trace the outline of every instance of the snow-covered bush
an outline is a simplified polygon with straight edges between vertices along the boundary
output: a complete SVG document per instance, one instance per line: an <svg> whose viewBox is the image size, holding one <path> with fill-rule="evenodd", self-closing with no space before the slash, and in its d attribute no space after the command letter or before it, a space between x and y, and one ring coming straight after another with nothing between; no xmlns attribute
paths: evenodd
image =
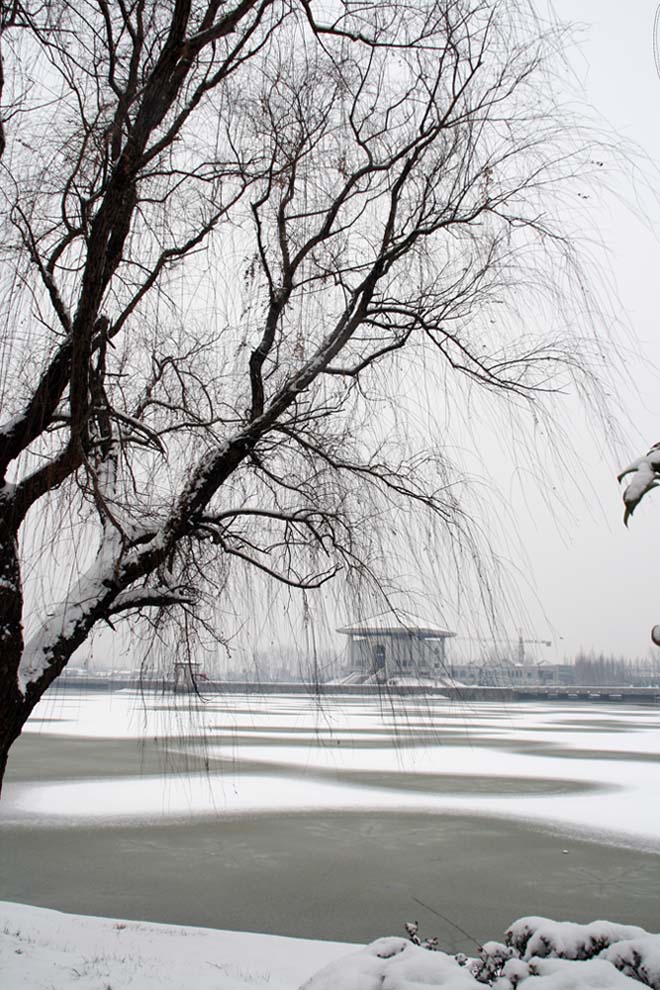
<svg viewBox="0 0 660 990"><path fill-rule="evenodd" d="M439 939L435 936L428 937L423 940L419 933L419 924L416 920L415 922L406 922L404 926L410 940L413 944L434 951L438 950L439 944Z"/></svg>
<svg viewBox="0 0 660 990"><path fill-rule="evenodd" d="M469 969L472 974L480 983L492 986L494 982L502 973L506 963L518 954L512 947L496 941L488 941L482 947L478 959L472 961L469 965Z"/></svg>
<svg viewBox="0 0 660 990"><path fill-rule="evenodd" d="M641 984L660 990L660 935L649 934L640 928L601 920L586 924L558 922L542 917L526 917L514 922L506 932L506 943L491 941L484 943L477 958L470 958L461 953L451 956L437 949L435 938L422 943L416 922L405 925L410 941L400 938L382 938L344 958L333 962L309 980L300 990L480 990L486 986L499 990L633 990Z"/></svg>
<svg viewBox="0 0 660 990"><path fill-rule="evenodd" d="M517 957L514 957L507 961L504 966L501 977L496 980L492 985L498 990L515 990L522 981L530 975L530 968L527 962Z"/></svg>
<svg viewBox="0 0 660 990"><path fill-rule="evenodd" d="M660 936L651 934L615 943L601 953L602 958L606 959L624 973L656 990L660 990Z"/></svg>
<svg viewBox="0 0 660 990"><path fill-rule="evenodd" d="M379 939L367 946L339 960L328 965L303 985L299 990L426 990L430 988L444 988L448 990L482 990L482 984L478 983L466 967L461 967L454 957L440 951L430 951L402 938L391 937Z"/></svg>
<svg viewBox="0 0 660 990"><path fill-rule="evenodd" d="M603 959L575 960L556 958L536 958L529 961L529 975L518 984L518 990L639 990L639 983L624 975ZM509 990L506 986L498 985L498 990Z"/></svg>
<svg viewBox="0 0 660 990"><path fill-rule="evenodd" d="M580 924L569 922L558 922L542 917L531 916L519 919L510 926L505 935L507 945L515 949L522 958L528 960L534 957L555 957L571 960L587 960L599 955L603 950L619 941L641 937L648 933L641 928L616 924L606 921L597 921L587 924Z"/></svg>

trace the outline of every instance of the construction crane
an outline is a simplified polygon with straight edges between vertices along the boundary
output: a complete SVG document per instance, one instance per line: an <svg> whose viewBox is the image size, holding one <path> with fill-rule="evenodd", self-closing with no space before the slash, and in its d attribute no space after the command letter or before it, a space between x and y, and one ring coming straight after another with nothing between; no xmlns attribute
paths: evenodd
<svg viewBox="0 0 660 990"><path fill-rule="evenodd" d="M549 647L553 644L550 640L534 639L524 639L522 635L522 631L520 631L518 639L518 662L522 664L525 662L525 644L532 644L543 645Z"/></svg>

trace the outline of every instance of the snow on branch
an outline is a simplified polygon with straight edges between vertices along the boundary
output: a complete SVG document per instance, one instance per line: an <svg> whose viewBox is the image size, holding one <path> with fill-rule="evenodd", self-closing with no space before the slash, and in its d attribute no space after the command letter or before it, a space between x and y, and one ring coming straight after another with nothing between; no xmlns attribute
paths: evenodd
<svg viewBox="0 0 660 990"><path fill-rule="evenodd" d="M656 443L650 449L646 455L635 460L620 473L617 480L621 482L623 478L631 474L633 475L623 493L623 499L625 507L624 516L624 523L627 527L629 519L644 496L660 483L660 443Z"/></svg>
<svg viewBox="0 0 660 990"><path fill-rule="evenodd" d="M104 558L100 555L95 562L78 580L61 603L46 614L37 631L26 644L18 671L18 688L24 696L29 687L36 684L52 670L59 673L75 649L83 642L98 616L102 615L108 600L112 600L114 594L108 587L105 581L108 569L100 564Z"/></svg>
<svg viewBox="0 0 660 990"><path fill-rule="evenodd" d="M75 650L82 644L95 624L111 615L141 608L192 604L193 598L189 591L162 581L150 587L125 587L135 580L122 561L124 550L121 534L111 527L107 527L98 553L94 561L70 588L64 600L46 614L35 633L26 644L17 677L19 689L24 696L32 685L39 691L39 682L51 682L62 670Z"/></svg>
<svg viewBox="0 0 660 990"><path fill-rule="evenodd" d="M156 585L158 586L129 589L118 594L107 610L107 614L111 615L131 610L136 610L146 607L167 607L175 605L192 605L195 601L195 597L191 592L180 589L174 589L164 585Z"/></svg>

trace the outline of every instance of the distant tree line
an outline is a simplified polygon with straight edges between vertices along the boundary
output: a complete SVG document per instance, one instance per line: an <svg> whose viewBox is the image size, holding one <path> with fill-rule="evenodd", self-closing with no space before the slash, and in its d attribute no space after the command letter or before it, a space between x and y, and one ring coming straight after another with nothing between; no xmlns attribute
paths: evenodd
<svg viewBox="0 0 660 990"><path fill-rule="evenodd" d="M580 652L574 660L575 684L600 685L612 685L651 686L660 685L660 657L652 657L632 660L610 655Z"/></svg>

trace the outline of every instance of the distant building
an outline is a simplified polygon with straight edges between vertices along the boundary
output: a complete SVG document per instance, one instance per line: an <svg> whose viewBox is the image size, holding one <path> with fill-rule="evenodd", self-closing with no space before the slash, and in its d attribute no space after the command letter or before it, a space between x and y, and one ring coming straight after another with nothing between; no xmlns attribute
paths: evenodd
<svg viewBox="0 0 660 990"><path fill-rule="evenodd" d="M570 665L528 661L521 663L504 658L495 661L491 660L480 663L459 663L449 665L449 673L456 682L468 685L491 686L547 687L564 685L574 683L574 668Z"/></svg>
<svg viewBox="0 0 660 990"><path fill-rule="evenodd" d="M431 624L415 624L410 620L398 622L389 616L372 618L336 630L349 638L349 665L354 675L383 682L400 677L444 679L448 673L445 649L446 639L455 637L455 633Z"/></svg>

